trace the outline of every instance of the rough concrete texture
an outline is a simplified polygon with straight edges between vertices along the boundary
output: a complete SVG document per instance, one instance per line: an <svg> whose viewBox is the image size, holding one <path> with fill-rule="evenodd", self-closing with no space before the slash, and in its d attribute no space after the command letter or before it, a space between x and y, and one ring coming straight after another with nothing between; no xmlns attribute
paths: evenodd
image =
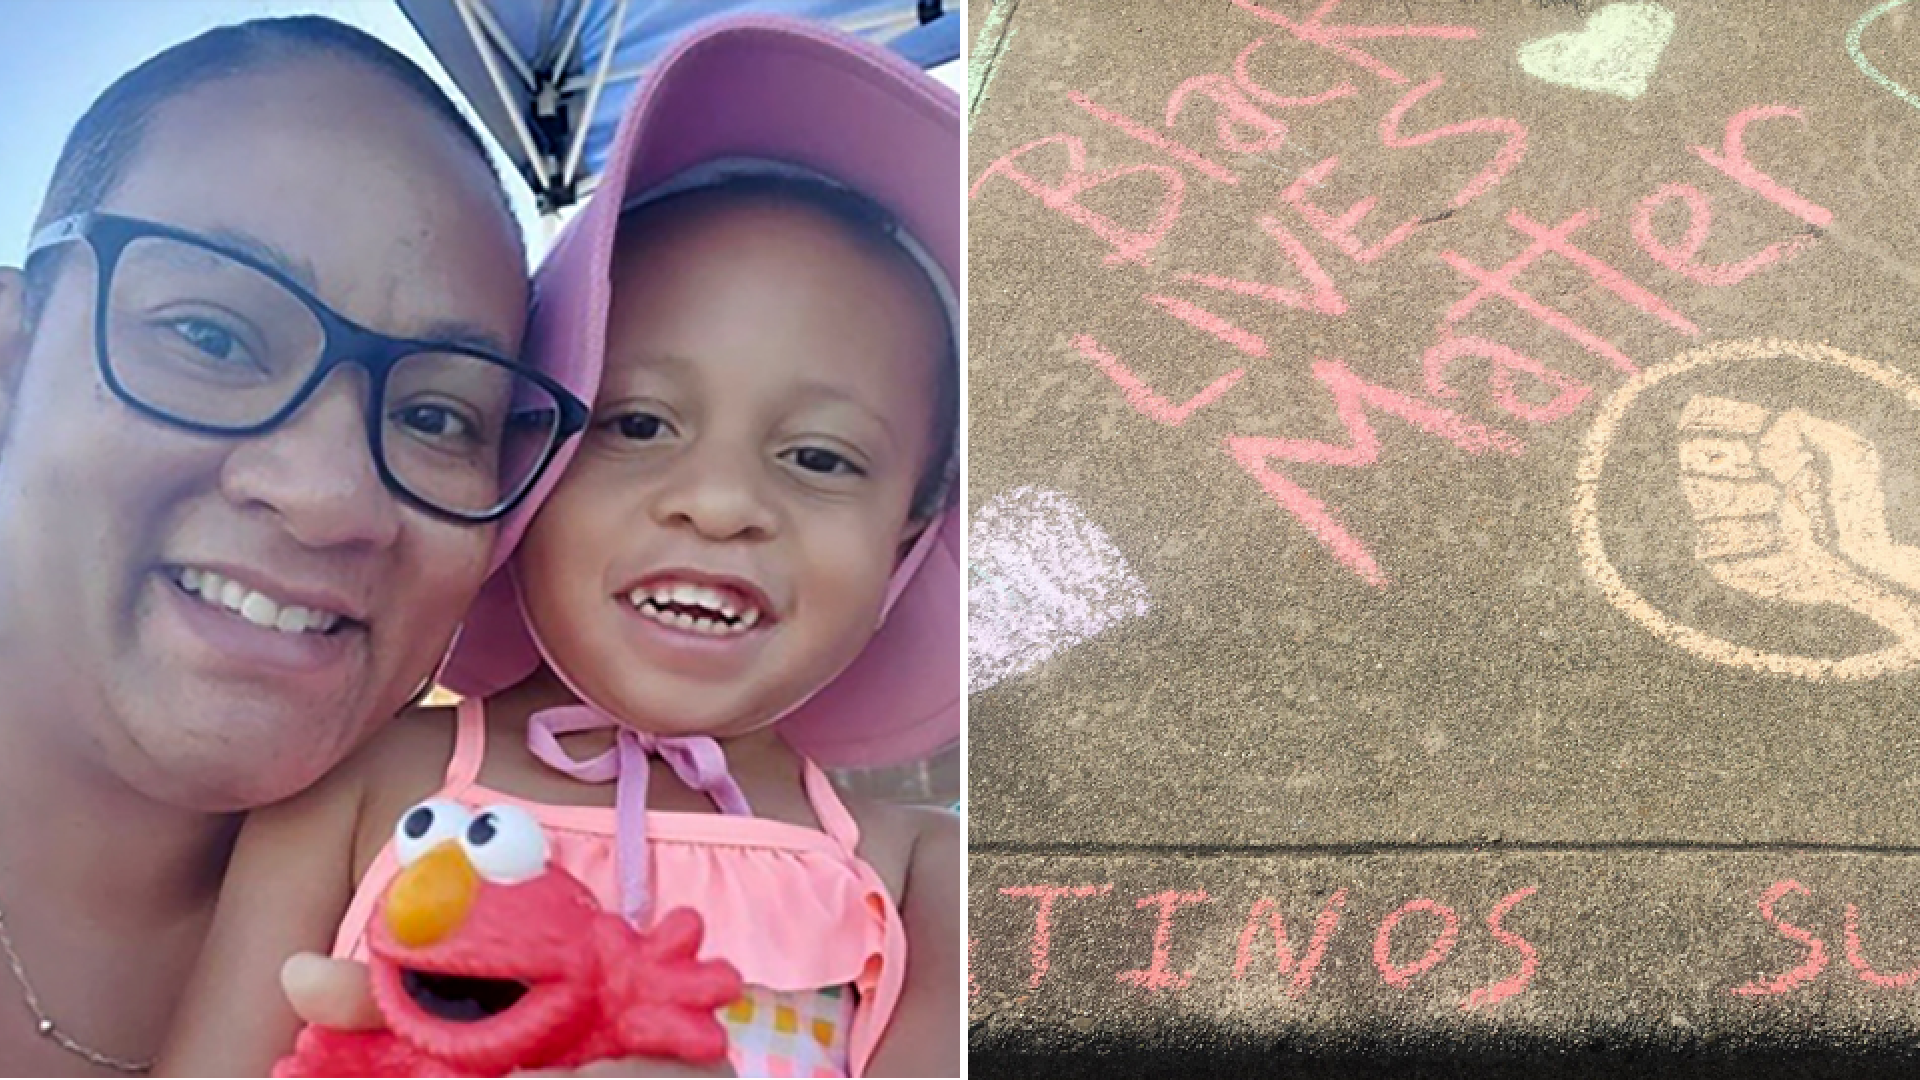
<svg viewBox="0 0 1920 1080"><path fill-rule="evenodd" d="M1792 1075L1898 1070L1920 1035L1920 858L1920 148L1920 2L1639 3L974 0L970 135L970 510L974 652L969 741L975 1064L989 1072L1108 1070L1120 1059L1197 1070L1292 1062L1323 1071L1663 1068ZM1299 952L1334 889L1348 890L1320 968L1296 999L1268 950L1235 978L1236 947L1256 900L1272 897ZM1037 886L1112 887L1054 901L1050 968L1032 986ZM1168 980L1149 975L1162 894L1206 892L1167 918ZM1486 922L1496 903L1528 887L1503 920L1538 955L1530 971ZM1447 920L1459 925L1445 956L1397 985ZM1381 964L1372 941L1392 910L1425 897L1395 925ZM1813 964L1821 971L1744 995L1735 988ZM1472 989L1512 978L1509 993L1462 1010Z"/></svg>

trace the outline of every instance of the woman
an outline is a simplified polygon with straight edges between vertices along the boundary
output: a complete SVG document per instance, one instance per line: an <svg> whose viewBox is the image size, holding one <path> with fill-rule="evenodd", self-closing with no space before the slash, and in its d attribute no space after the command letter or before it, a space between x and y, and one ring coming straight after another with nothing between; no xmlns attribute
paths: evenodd
<svg viewBox="0 0 1920 1080"><path fill-rule="evenodd" d="M439 89L405 58L368 36L329 20L299 17L217 29L156 56L114 83L74 128L54 174L25 268L0 270L0 560L0 894L0 938L12 973L0 973L0 1061L18 1075L108 1075L137 1070L156 1052L207 925L239 813L295 794L337 764L428 681L491 564L495 523L580 417L562 384L515 365L527 303L522 243L482 145ZM521 442L500 444L509 400Z"/></svg>

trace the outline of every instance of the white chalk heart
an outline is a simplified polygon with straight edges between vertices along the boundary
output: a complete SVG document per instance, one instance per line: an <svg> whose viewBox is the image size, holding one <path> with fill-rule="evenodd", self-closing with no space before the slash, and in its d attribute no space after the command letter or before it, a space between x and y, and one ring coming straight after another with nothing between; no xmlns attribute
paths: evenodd
<svg viewBox="0 0 1920 1080"><path fill-rule="evenodd" d="M1581 31L1553 35L1522 45L1517 54L1521 68L1531 75L1554 84L1615 95L1632 101L1643 93L1672 32L1675 18L1667 8L1655 3L1613 3L1591 15Z"/></svg>

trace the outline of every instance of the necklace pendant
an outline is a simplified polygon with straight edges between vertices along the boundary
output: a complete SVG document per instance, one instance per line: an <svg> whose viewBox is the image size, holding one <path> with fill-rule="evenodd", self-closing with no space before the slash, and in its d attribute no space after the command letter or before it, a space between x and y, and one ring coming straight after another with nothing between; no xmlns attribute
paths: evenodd
<svg viewBox="0 0 1920 1080"><path fill-rule="evenodd" d="M49 1019L41 1018L37 1024L37 1033L44 1037L51 1037L55 1031L55 1024Z"/></svg>

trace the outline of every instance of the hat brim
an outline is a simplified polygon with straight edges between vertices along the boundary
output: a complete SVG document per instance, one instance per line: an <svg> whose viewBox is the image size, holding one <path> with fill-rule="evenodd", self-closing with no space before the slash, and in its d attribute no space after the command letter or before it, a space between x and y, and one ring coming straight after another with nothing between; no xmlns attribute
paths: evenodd
<svg viewBox="0 0 1920 1080"><path fill-rule="evenodd" d="M693 32L658 62L621 124L605 174L588 204L563 233L536 275L529 349L537 358L551 357L562 381L591 401L600 380L611 291L609 271L621 210L629 199L704 163L729 158L752 158L796 164L860 192L893 212L955 284L961 280L961 122L957 95L892 53L822 27L778 17L739 17L715 21ZM894 588L895 600L875 638L846 670L780 723L789 744L827 767L880 767L921 759L958 741L962 676L958 485ZM440 681L463 695L494 693L527 677L540 663L506 570L497 571L467 619ZM576 446L568 445L520 509L503 524L496 567L517 545L531 516L561 476Z"/></svg>

